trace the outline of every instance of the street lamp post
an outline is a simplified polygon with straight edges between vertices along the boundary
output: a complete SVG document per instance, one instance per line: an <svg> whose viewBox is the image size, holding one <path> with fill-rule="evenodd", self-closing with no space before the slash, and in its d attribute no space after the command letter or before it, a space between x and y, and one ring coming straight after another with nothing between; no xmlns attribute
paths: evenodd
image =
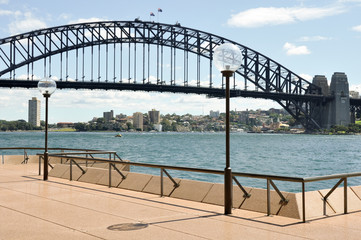
<svg viewBox="0 0 361 240"><path fill-rule="evenodd" d="M56 82L50 78L44 78L38 82L38 88L41 93L45 98L45 141L44 160L44 172L43 179L44 181L48 180L48 130L48 99L51 95L51 94L55 92L56 88Z"/></svg>
<svg viewBox="0 0 361 240"><path fill-rule="evenodd" d="M226 164L224 172L224 200L225 214L231 214L232 212L233 191L232 186L232 173L230 165L230 84L229 80L233 75L236 70L240 67L242 59L242 52L238 47L233 44L229 43L225 43L217 47L214 52L214 62L217 69L222 72L222 77L226 77L226 87L225 91L226 103Z"/></svg>

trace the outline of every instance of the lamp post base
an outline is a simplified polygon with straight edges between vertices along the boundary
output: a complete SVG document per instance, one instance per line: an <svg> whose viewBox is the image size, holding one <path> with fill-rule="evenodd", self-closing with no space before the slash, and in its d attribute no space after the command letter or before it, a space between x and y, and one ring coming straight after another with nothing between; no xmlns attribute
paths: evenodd
<svg viewBox="0 0 361 240"><path fill-rule="evenodd" d="M224 174L224 200L225 214L231 214L232 212L232 204L233 206L232 199L233 192L232 185L232 171L230 167L226 168L225 167Z"/></svg>
<svg viewBox="0 0 361 240"><path fill-rule="evenodd" d="M44 181L48 180L48 152L44 152L44 172L43 179Z"/></svg>

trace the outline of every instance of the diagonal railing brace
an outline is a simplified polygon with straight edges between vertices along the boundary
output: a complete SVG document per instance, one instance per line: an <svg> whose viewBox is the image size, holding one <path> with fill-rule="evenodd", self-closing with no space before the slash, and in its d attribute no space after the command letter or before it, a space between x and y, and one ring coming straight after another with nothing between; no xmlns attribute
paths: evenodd
<svg viewBox="0 0 361 240"><path fill-rule="evenodd" d="M290 200L286 199L274 183L271 179L269 179L270 183L276 192L277 192L281 199L280 204L282 205L286 205L289 201Z"/></svg>
<svg viewBox="0 0 361 240"><path fill-rule="evenodd" d="M252 195L250 194L249 194L239 182L235 176L232 177L234 181L235 181L238 186L242 191L244 193L243 197L246 198L248 198Z"/></svg>
<svg viewBox="0 0 361 240"><path fill-rule="evenodd" d="M343 181L345 181L345 185L347 185L346 178L341 178L331 190L327 193L323 199L323 212L325 216L326 214L326 203L328 198L336 189ZM346 210L345 210L346 212L348 211ZM346 197L345 199L347 199ZM347 205L346 203L345 205ZM347 195L347 192L346 193Z"/></svg>
<svg viewBox="0 0 361 240"><path fill-rule="evenodd" d="M126 176L117 168L115 164L111 163L111 164L115 171L116 171L122 176L123 180L126 179Z"/></svg>

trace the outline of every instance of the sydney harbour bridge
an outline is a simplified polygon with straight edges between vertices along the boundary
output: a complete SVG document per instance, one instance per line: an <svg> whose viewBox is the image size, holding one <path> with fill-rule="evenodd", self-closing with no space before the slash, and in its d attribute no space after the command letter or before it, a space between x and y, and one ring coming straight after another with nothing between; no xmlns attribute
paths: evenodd
<svg viewBox="0 0 361 240"><path fill-rule="evenodd" d="M220 98L225 97L225 85L224 81L213 65L213 54L216 47L224 43L232 43L239 47L242 52L242 65L234 74L232 80L231 97L247 97L269 99L277 102L300 123L308 130L316 130L340 123L324 119L341 119L341 123L347 123L340 114L349 115L360 110L361 100L349 98L347 78L345 74L339 73L335 74L336 83L331 83L330 89L325 84L324 77L318 76L313 82L309 82L279 63L257 51L229 39L199 30L184 27L177 23L173 25L154 22L146 22L136 19L132 21L113 21L73 24L37 30L0 39L0 88L36 88L39 80L44 77L53 77L57 82L57 87L61 89L91 89L145 91L199 94ZM341 88L338 79L341 79Z"/></svg>

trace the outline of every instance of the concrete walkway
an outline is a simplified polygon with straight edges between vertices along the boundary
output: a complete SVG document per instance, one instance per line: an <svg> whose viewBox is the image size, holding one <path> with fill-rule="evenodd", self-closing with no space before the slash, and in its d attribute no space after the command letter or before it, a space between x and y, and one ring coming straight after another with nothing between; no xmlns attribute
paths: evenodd
<svg viewBox="0 0 361 240"><path fill-rule="evenodd" d="M278 216L265 216L264 214L237 209L229 216L223 215L223 207L173 198L161 197L155 195L102 186L50 177L46 183L37 174L37 164L17 165L0 165L0 239L52 239L127 239L241 239L361 239L361 211L355 212L345 215L336 215L325 218L313 219L304 224L297 220Z"/></svg>

